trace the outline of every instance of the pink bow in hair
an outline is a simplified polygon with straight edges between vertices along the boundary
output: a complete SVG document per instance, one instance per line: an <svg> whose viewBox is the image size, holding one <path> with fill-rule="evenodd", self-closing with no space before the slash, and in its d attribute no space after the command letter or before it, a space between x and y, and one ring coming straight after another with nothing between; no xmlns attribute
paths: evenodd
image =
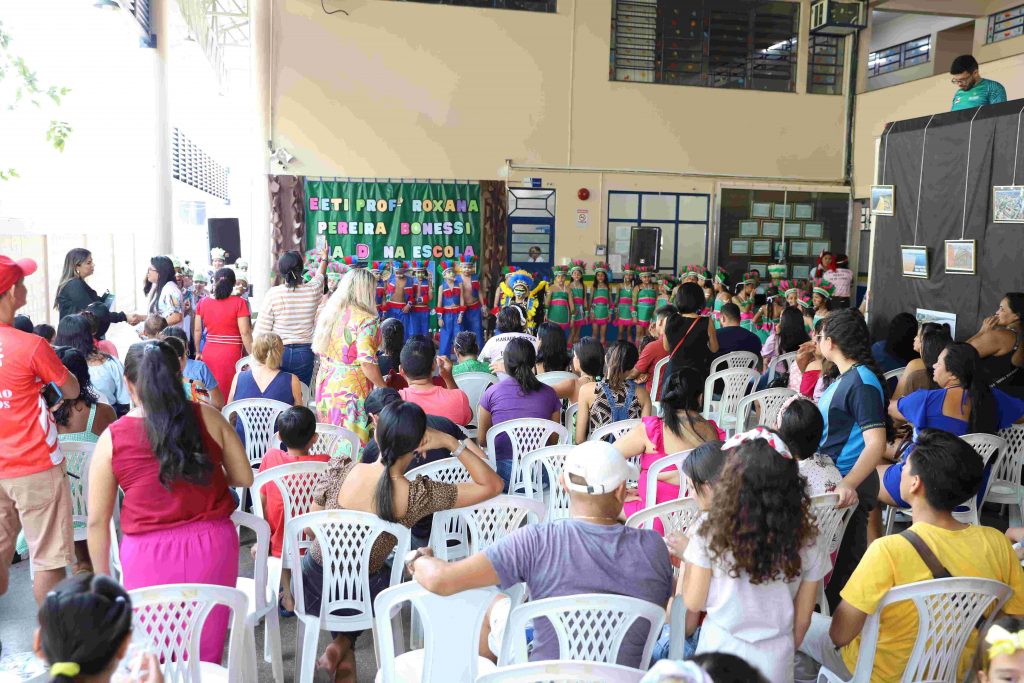
<svg viewBox="0 0 1024 683"><path fill-rule="evenodd" d="M755 427L755 428L740 434L735 435L726 441L721 449L724 451L736 447L746 442L757 440L759 439L764 440L781 456L788 459L794 459L788 447L778 435L766 428L762 427Z"/></svg>
<svg viewBox="0 0 1024 683"><path fill-rule="evenodd" d="M797 393L786 399L777 414L776 425L777 430L781 428L782 420L784 415L791 405L796 402L802 400L810 400L798 392Z"/></svg>

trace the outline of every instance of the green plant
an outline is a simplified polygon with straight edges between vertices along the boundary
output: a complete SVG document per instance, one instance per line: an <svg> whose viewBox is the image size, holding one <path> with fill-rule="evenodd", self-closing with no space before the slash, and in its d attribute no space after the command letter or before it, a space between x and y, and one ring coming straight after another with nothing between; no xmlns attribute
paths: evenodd
<svg viewBox="0 0 1024 683"><path fill-rule="evenodd" d="M22 57L15 54L10 50L11 38L0 21L0 82L10 77L15 79L13 100L6 105L7 110L13 110L27 102L41 110L48 99L55 105L60 106L63 97L69 93L70 89L66 87L53 85L45 87L41 85L35 72L31 70ZM62 152L73 129L68 122L51 119L46 132L46 140L57 150ZM20 177L15 168L0 168L0 181Z"/></svg>

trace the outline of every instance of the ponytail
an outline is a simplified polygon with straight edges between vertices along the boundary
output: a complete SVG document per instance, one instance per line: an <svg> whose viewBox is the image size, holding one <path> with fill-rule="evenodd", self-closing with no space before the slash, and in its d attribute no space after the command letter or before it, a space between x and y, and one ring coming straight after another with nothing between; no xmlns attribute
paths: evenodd
<svg viewBox="0 0 1024 683"><path fill-rule="evenodd" d="M700 412L702 408L700 398L703 392L703 383L702 373L690 366L682 366L676 370L668 377L661 401L663 409L663 425L674 435L681 438L684 434L684 418L685 426L693 430L696 422L692 415ZM686 418L679 417L682 412Z"/></svg>
<svg viewBox="0 0 1024 683"><path fill-rule="evenodd" d="M822 334L831 340L845 358L869 369L876 377L882 391L883 415L887 441L894 439L894 429L892 419L886 408L889 402L890 395L887 383L871 352L869 331L862 315L856 309L842 309L827 316L822 322Z"/></svg>
<svg viewBox="0 0 1024 683"><path fill-rule="evenodd" d="M170 345L165 342L137 343L130 348L125 360L125 377L135 386L140 401L146 411L145 422L148 441L159 464L159 478L162 485L169 490L175 481L180 480L195 484L205 485L214 466L206 453L201 437L200 421L191 402L185 398L180 373L180 360Z"/></svg>
<svg viewBox="0 0 1024 683"><path fill-rule="evenodd" d="M217 270L214 275L214 285L213 292L214 298L219 300L225 299L231 295L235 287L236 279L234 271L230 268L225 267Z"/></svg>
<svg viewBox="0 0 1024 683"><path fill-rule="evenodd" d="M507 373L514 378L523 393L528 394L540 390L543 385L537 378L535 373L536 357L536 352L532 343L520 337L508 341L503 353L503 361Z"/></svg>
<svg viewBox="0 0 1024 683"><path fill-rule="evenodd" d="M950 342L944 350L946 370L956 378L966 393L965 397L970 407L968 419L968 433L981 433L994 434L998 425L998 404L987 382L979 370L980 357L976 349L968 343Z"/></svg>
<svg viewBox="0 0 1024 683"><path fill-rule="evenodd" d="M303 278L304 264L302 256L295 250L286 252L279 257L277 265L278 273L284 281L285 286L290 289L295 288L303 283ZM325 277L324 282L325 291L326 293L327 280Z"/></svg>
<svg viewBox="0 0 1024 683"><path fill-rule="evenodd" d="M416 450L423 439L426 429L426 416L422 408L410 402L396 401L384 407L378 418L375 437L380 449L380 461L384 466L384 470L376 486L374 498L377 515L385 521L394 523L399 521L395 513L393 476L392 467L400 458Z"/></svg>
<svg viewBox="0 0 1024 683"><path fill-rule="evenodd" d="M72 682L79 676L93 676L106 671L131 633L132 619L131 598L120 584L108 577L85 572L71 576L59 583L54 590L47 594L38 611L40 646L47 661L51 665L50 682Z"/></svg>

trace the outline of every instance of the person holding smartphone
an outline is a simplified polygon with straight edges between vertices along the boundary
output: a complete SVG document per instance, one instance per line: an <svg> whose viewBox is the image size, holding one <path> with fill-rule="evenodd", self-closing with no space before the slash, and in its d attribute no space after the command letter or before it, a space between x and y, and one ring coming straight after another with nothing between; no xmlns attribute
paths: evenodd
<svg viewBox="0 0 1024 683"><path fill-rule="evenodd" d="M0 418L0 596L7 592L8 572L19 530L24 527L34 572L33 585L35 598L39 603L65 576L65 567L75 561L72 528L70 491L62 455L57 447L57 428L51 413L60 403L60 398L77 399L80 390L78 381L65 367L44 338L22 332L13 327L15 312L26 304L27 294L25 279L36 271L38 265L30 259L15 260L0 254Z"/></svg>

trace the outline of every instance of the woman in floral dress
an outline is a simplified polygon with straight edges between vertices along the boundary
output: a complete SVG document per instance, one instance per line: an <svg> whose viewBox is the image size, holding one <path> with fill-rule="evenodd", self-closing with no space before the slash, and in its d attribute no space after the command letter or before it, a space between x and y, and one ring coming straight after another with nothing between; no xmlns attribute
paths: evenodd
<svg viewBox="0 0 1024 683"><path fill-rule="evenodd" d="M384 387L384 381L377 365L377 350L381 343L376 304L376 279L367 269L355 268L344 275L338 288L328 301L317 323L313 341L313 349L321 358L315 385L318 420L343 427L355 433L359 437L361 446L365 446L369 438L369 420L363 402L373 387Z"/></svg>

